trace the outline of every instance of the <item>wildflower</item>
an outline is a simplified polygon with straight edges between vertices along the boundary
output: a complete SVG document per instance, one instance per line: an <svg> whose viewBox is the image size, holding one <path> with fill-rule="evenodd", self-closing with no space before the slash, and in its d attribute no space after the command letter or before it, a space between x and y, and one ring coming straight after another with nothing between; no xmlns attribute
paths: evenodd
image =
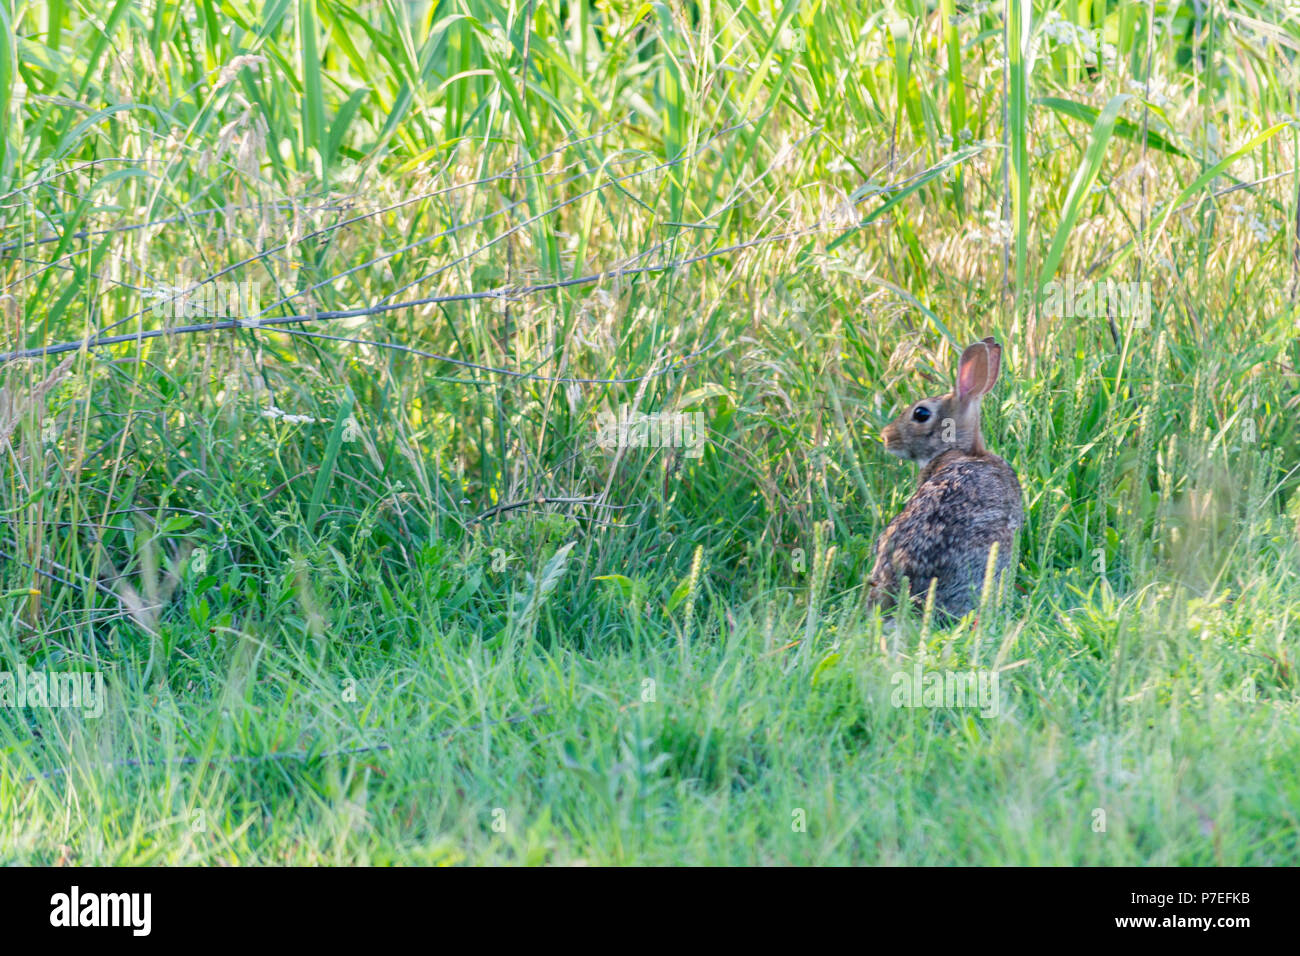
<svg viewBox="0 0 1300 956"><path fill-rule="evenodd" d="M318 420L310 416L288 414L273 404L261 410L262 417L270 419L278 419L283 421L287 424L298 424L313 423Z"/></svg>
<svg viewBox="0 0 1300 956"><path fill-rule="evenodd" d="M266 57L258 55L246 55L238 55L229 63L222 67L220 75L216 84L216 88L220 88L234 81L240 69L248 67L256 73L260 65L267 63Z"/></svg>

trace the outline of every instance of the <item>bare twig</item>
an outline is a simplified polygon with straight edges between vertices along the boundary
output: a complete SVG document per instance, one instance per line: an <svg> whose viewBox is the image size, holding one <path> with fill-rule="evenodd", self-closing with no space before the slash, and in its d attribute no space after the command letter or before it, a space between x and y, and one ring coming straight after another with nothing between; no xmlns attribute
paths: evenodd
<svg viewBox="0 0 1300 956"><path fill-rule="evenodd" d="M270 206L278 209L295 208L297 203L286 200L269 203L253 203L186 211L175 215L140 223L131 223L72 233L17 240L0 245L0 255L16 249L61 242L67 240L78 240L99 236L133 232L156 226L178 223L209 216ZM314 206L303 207L298 211L307 212L338 211L351 208L352 204L348 202L330 203Z"/></svg>
<svg viewBox="0 0 1300 956"><path fill-rule="evenodd" d="M408 198L384 207L341 220L301 236L297 237L226 266L188 288L181 294L187 294L244 266L269 258L272 254L286 250L291 246L330 234L341 228L429 199L450 194L468 188L485 185L498 180L518 176L518 170L512 169L475 180L454 184ZM124 317L106 327L107 331L141 316L148 310L142 310ZM575 144L566 142L529 165L534 165ZM598 133L578 141L579 143L602 134Z"/></svg>
<svg viewBox="0 0 1300 956"><path fill-rule="evenodd" d="M14 361L171 336L236 329L267 329L271 327L337 319L354 318L428 305L525 296L619 278L674 270L715 258L771 243L787 241L813 234L825 227L819 225L750 240L678 260L627 269L618 269L516 288L500 287L494 289L436 296L349 310L321 311L308 314L265 318L254 320L232 319L164 329L145 330L114 336L97 336L75 341L0 354L0 365ZM516 374L509 370L484 368L488 371L506 375ZM558 378L554 381L566 382L572 380Z"/></svg>
<svg viewBox="0 0 1300 956"><path fill-rule="evenodd" d="M469 524L473 524L504 513L521 508L536 505L594 503L600 500L601 495L591 495L575 497L562 497L540 495L519 501L500 504L488 509L470 520Z"/></svg>

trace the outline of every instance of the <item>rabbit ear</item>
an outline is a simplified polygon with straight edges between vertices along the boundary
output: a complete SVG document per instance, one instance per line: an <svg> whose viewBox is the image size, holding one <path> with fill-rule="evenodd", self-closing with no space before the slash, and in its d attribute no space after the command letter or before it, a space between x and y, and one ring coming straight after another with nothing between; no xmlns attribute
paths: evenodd
<svg viewBox="0 0 1300 956"><path fill-rule="evenodd" d="M1001 348L991 336L981 342L973 344L963 352L959 365L957 380L957 396L963 404L978 398L990 391L997 380L1000 369Z"/></svg>

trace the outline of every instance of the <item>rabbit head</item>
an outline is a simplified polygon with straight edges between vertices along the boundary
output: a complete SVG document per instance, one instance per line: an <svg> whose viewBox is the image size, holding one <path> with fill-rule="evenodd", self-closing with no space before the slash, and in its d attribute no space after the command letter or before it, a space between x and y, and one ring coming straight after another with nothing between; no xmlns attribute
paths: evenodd
<svg viewBox="0 0 1300 956"><path fill-rule="evenodd" d="M899 457L917 462L923 467L943 452L956 449L973 456L986 453L980 430L980 400L995 384L1000 370L1001 346L989 337L966 348L960 359L954 391L942 396L922 399L909 405L896 420L885 428L882 435L887 451Z"/></svg>

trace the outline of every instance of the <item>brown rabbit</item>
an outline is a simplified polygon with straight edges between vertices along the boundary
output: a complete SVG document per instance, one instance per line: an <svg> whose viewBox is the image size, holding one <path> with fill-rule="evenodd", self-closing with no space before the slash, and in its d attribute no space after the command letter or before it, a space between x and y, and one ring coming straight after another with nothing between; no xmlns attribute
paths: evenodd
<svg viewBox="0 0 1300 956"><path fill-rule="evenodd" d="M896 604L903 577L909 580L911 599L922 603L935 579L935 609L955 619L975 607L985 576L990 546L998 544L996 575L1000 579L1008 566L1015 536L1024 521L1020 486L1013 468L985 447L980 430L980 398L993 388L1000 370L1001 348L991 337L968 347L961 355L954 392L913 403L882 432L887 452L920 464L918 489L877 541L875 564L870 577L870 601L887 610Z"/></svg>

